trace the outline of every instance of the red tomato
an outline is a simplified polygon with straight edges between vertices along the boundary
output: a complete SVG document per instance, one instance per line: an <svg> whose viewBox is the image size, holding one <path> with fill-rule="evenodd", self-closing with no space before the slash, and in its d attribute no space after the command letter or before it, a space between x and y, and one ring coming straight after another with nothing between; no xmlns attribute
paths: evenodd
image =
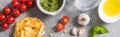
<svg viewBox="0 0 120 37"><path fill-rule="evenodd" d="M22 3L25 3L27 1L25 0L21 0Z"/></svg>
<svg viewBox="0 0 120 37"><path fill-rule="evenodd" d="M27 10L27 6L25 4L21 4L20 9L21 11L26 12Z"/></svg>
<svg viewBox="0 0 120 37"><path fill-rule="evenodd" d="M61 31L65 29L65 27L62 23L58 23L56 26L56 30L59 31Z"/></svg>
<svg viewBox="0 0 120 37"><path fill-rule="evenodd" d="M14 1L20 1L18 0L11 0Z"/></svg>
<svg viewBox="0 0 120 37"><path fill-rule="evenodd" d="M65 24L64 25L68 23L70 20L68 16L63 16L61 19L61 23Z"/></svg>
<svg viewBox="0 0 120 37"><path fill-rule="evenodd" d="M9 24L7 22L3 22L1 25L1 27L7 30L9 28Z"/></svg>
<svg viewBox="0 0 120 37"><path fill-rule="evenodd" d="M34 7L35 5L34 1L26 1L25 4L30 8Z"/></svg>
<svg viewBox="0 0 120 37"><path fill-rule="evenodd" d="M0 21L1 23L4 19L5 21L6 15L2 13L0 13L0 14Z"/></svg>
<svg viewBox="0 0 120 37"><path fill-rule="evenodd" d="M14 8L18 8L20 4L18 1L12 1L12 4Z"/></svg>
<svg viewBox="0 0 120 37"><path fill-rule="evenodd" d="M10 7L6 6L5 8L4 6L4 10L5 14L11 14L12 10Z"/></svg>
<svg viewBox="0 0 120 37"><path fill-rule="evenodd" d="M13 17L12 15L8 17L7 22L10 23L14 23L15 20L14 15Z"/></svg>
<svg viewBox="0 0 120 37"><path fill-rule="evenodd" d="M20 16L21 12L19 11L21 10L15 9L14 8L13 15L17 17L18 16Z"/></svg>

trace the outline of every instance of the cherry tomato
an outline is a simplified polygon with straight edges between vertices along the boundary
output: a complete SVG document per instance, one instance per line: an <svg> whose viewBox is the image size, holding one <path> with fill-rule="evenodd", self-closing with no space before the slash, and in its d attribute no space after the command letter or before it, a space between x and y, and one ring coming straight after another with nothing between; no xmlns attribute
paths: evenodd
<svg viewBox="0 0 120 37"><path fill-rule="evenodd" d="M13 15L17 17L18 16L20 16L21 12L19 11L21 10L15 9L14 8Z"/></svg>
<svg viewBox="0 0 120 37"><path fill-rule="evenodd" d="M9 28L9 24L7 22L3 22L1 25L2 28L7 30Z"/></svg>
<svg viewBox="0 0 120 37"><path fill-rule="evenodd" d="M27 6L25 4L21 4L20 9L21 11L26 12L27 10Z"/></svg>
<svg viewBox="0 0 120 37"><path fill-rule="evenodd" d="M68 16L63 16L61 19L61 24L62 22L65 26L70 20Z"/></svg>
<svg viewBox="0 0 120 37"><path fill-rule="evenodd" d="M14 1L20 1L18 0L11 0Z"/></svg>
<svg viewBox="0 0 120 37"><path fill-rule="evenodd" d="M12 15L8 17L7 22L10 23L14 23L15 20L14 15L13 17Z"/></svg>
<svg viewBox="0 0 120 37"><path fill-rule="evenodd" d="M65 29L65 27L62 23L58 23L56 26L56 30L59 31L61 31Z"/></svg>
<svg viewBox="0 0 120 37"><path fill-rule="evenodd" d="M1 23L4 19L5 21L6 15L2 13L0 13L0 14L0 21Z"/></svg>
<svg viewBox="0 0 120 37"><path fill-rule="evenodd" d="M5 14L11 14L12 10L10 7L6 6L5 8L4 6L4 10Z"/></svg>
<svg viewBox="0 0 120 37"><path fill-rule="evenodd" d="M35 5L34 1L26 1L25 4L30 8L34 7Z"/></svg>
<svg viewBox="0 0 120 37"><path fill-rule="evenodd" d="M17 7L21 4L17 1L12 1L12 4L14 8L19 8Z"/></svg>
<svg viewBox="0 0 120 37"><path fill-rule="evenodd" d="M25 3L27 1L25 0L21 0L21 3Z"/></svg>

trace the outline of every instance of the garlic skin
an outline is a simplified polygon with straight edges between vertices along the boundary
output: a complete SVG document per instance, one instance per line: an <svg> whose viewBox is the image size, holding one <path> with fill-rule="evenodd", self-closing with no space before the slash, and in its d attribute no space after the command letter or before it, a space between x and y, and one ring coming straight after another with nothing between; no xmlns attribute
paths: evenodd
<svg viewBox="0 0 120 37"><path fill-rule="evenodd" d="M85 26L88 24L89 24L90 20L90 17L86 14L80 14L78 18L78 24Z"/></svg>
<svg viewBox="0 0 120 37"><path fill-rule="evenodd" d="M86 31L86 29L85 28L81 28L78 32L78 35L81 35L85 33Z"/></svg>
<svg viewBox="0 0 120 37"><path fill-rule="evenodd" d="M75 26L73 29L72 27L71 34L74 36L78 35L77 34L77 28Z"/></svg>

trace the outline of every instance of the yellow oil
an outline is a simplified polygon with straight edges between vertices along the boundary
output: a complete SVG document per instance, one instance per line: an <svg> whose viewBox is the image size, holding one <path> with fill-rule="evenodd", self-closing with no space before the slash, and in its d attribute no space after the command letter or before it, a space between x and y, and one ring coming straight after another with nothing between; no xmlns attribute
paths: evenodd
<svg viewBox="0 0 120 37"><path fill-rule="evenodd" d="M120 12L120 1L118 0L108 0L104 3L103 8L103 10L106 15L112 17L117 16Z"/></svg>

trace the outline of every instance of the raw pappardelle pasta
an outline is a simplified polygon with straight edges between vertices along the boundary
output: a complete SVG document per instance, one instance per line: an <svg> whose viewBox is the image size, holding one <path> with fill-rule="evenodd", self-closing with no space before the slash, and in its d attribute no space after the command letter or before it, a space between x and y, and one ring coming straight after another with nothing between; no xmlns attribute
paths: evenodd
<svg viewBox="0 0 120 37"><path fill-rule="evenodd" d="M42 20L40 20L36 18L35 18L27 17L29 18L24 18L16 23L14 35L14 37L41 37L44 33L45 35L44 24L40 21Z"/></svg>

